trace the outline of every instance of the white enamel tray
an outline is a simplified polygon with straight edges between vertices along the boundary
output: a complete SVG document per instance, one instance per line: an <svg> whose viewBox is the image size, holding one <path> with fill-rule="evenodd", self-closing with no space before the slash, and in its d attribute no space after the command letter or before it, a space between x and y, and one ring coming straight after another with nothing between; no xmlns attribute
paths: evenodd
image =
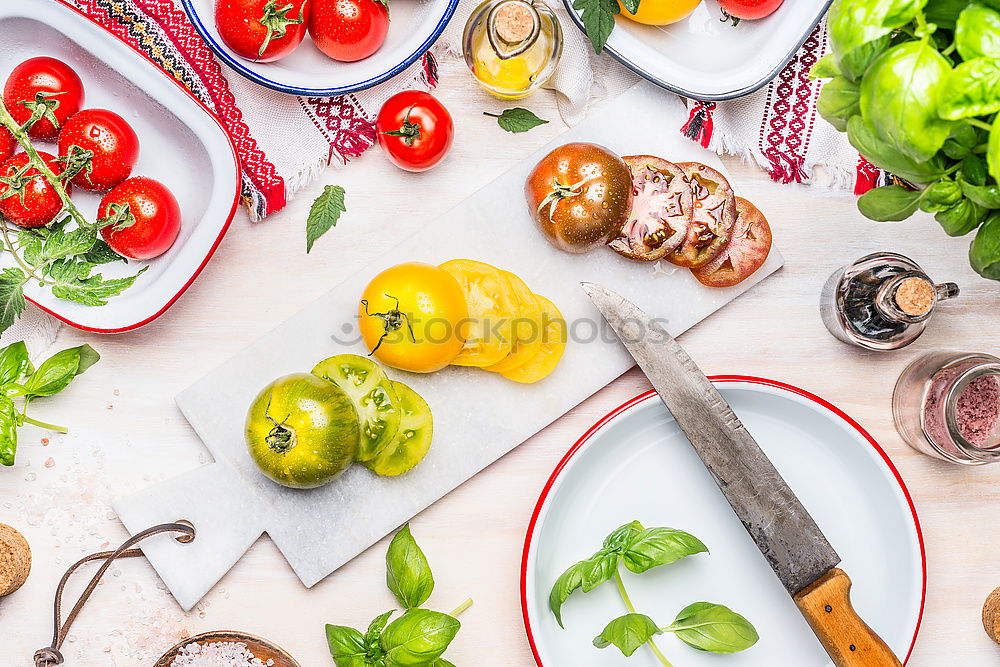
<svg viewBox="0 0 1000 667"><path fill-rule="evenodd" d="M682 95L701 100L726 100L749 94L773 79L804 43L833 0L785 0L781 7L769 17L754 21L741 21L737 27L723 21L722 11L715 0L705 0L690 16L679 22L665 26L648 26L617 16L615 27L606 44L606 50L625 65L651 82ZM574 0L563 0L569 14L582 31L580 13L572 7Z"/></svg>
<svg viewBox="0 0 1000 667"><path fill-rule="evenodd" d="M659 625L668 625L682 608L697 600L721 603L746 616L757 628L761 641L745 652L724 656L697 651L666 634L656 641L671 662L688 667L832 666L830 660L665 407L652 391L626 403L596 424L570 450L545 486L529 526L522 565L522 604L526 630L537 664L544 667L609 666L654 667L659 664L647 648L641 648L628 660L613 647L597 650L591 643L609 621L627 612L612 582L587 593L575 592L561 609L566 630L560 629L548 608L548 593L559 575L574 562L591 556L611 530L636 518L646 526L668 526L694 533L711 551L638 575L624 572L625 584L638 611L652 616ZM843 568L853 580L852 602L859 613L904 662L910 653L920 623L925 589L924 552L917 515L901 478L877 443L846 414L810 393L775 381L738 376L719 376L712 380L841 555Z"/></svg>
<svg viewBox="0 0 1000 667"><path fill-rule="evenodd" d="M314 44L308 35L300 46L290 55L276 62L264 63L249 61L237 55L223 42L215 25L214 12L215 0L181 0L196 29L216 55L239 74L259 84L280 92L309 96L330 96L346 94L371 87L400 73L431 47L449 22L459 0L395 0L390 3L390 26L386 41L376 53L363 60L351 63L337 62L324 55ZM336 0L321 0L328 3Z"/></svg>
<svg viewBox="0 0 1000 667"><path fill-rule="evenodd" d="M175 80L133 48L65 3L54 0L22 0L0 3L0 79L4 81L14 66L31 57L47 55L67 62L82 78L86 95L84 108L102 107L117 111L135 128L140 140L140 158L132 175L145 175L163 182L176 196L183 212L180 236L167 254L149 262L117 263L100 268L105 276L131 275L147 264L149 268L126 293L110 299L107 306L91 307L53 298L49 291L30 284L25 291L31 301L62 321L85 330L110 333L134 329L160 316L192 283L220 243L235 212L239 196L239 167L232 143L216 117ZM72 199L91 220L95 216L101 196L75 188ZM55 154L58 148L53 144L39 144L40 149ZM14 264L6 252L0 258L0 267Z"/></svg>

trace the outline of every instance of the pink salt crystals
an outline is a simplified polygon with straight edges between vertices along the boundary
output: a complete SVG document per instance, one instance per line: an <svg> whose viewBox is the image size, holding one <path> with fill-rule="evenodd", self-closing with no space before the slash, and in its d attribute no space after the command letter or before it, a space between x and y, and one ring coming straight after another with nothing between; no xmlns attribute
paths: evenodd
<svg viewBox="0 0 1000 667"><path fill-rule="evenodd" d="M270 659L264 661L254 656L245 643L239 642L228 642L220 641L203 644L192 642L181 649L171 663L171 667L273 667L274 661Z"/></svg>

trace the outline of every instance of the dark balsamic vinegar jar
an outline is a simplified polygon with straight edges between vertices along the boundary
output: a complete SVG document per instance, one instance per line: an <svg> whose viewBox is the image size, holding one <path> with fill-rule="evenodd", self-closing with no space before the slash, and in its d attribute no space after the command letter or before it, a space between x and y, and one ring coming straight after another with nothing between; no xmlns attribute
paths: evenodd
<svg viewBox="0 0 1000 667"><path fill-rule="evenodd" d="M833 336L846 343L874 350L892 350L901 348L913 342L922 333L938 302L956 297L960 288L954 283L934 284L918 264L906 257L895 253L881 252L868 255L835 272L826 283L821 296L821 315L824 323Z"/></svg>

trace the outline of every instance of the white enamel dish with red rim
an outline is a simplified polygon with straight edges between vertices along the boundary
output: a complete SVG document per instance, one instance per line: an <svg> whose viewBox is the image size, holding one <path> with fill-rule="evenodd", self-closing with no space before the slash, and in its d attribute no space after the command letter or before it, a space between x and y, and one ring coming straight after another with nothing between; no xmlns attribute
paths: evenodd
<svg viewBox="0 0 1000 667"><path fill-rule="evenodd" d="M554 471L541 494L528 528L522 561L521 592L525 628L537 665L547 667L575 667L582 665L653 667L660 665L646 647L626 659L616 648L596 649L591 643L609 621L627 612L611 581L586 594L576 591L561 608L565 629L560 629L547 605L551 585L568 566L593 554L610 531L636 518L647 526L670 526L696 534L711 551L637 575L623 570L624 581L638 611L652 616L660 626L670 625L679 610L696 601L720 602L747 617L757 628L761 640L748 651L724 656L694 650L666 633L656 641L672 664L688 667L759 667L763 665L793 665L797 667L830 667L832 663L663 404L652 391L636 397L603 418L577 441ZM852 599L857 610L904 662L909 656L920 624L926 585L924 551L918 518L901 477L874 439L841 410L806 391L771 380L739 376L715 376L714 383L828 537L853 582Z"/></svg>
<svg viewBox="0 0 1000 667"><path fill-rule="evenodd" d="M133 286L104 306L90 307L54 298L49 291L31 283L25 288L29 300L61 320L77 328L102 333L121 332L139 327L161 315L192 283L220 243L234 215L239 200L240 172L234 146L216 117L175 80L138 51L60 0L22 0L0 3L0 53L7 54L0 64L0 83L18 63L35 56L51 56L68 63L80 76L85 86L85 108L104 107L121 114L135 128L140 140L140 157L133 174L148 176L163 182L178 199L183 214L179 238L167 253L149 262L116 263L99 267L104 276L128 276L148 265ZM72 199L89 219L94 219L101 196L75 188ZM0 266L14 265L9 253L0 254ZM37 144L40 149L55 154L55 144Z"/></svg>

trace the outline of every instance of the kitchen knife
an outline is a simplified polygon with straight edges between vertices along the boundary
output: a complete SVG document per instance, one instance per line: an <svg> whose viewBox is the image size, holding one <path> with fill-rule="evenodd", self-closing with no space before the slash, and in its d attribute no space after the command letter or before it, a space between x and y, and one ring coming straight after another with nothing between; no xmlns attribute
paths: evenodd
<svg viewBox="0 0 1000 667"><path fill-rule="evenodd" d="M582 283L585 290L641 368L689 440L743 524L817 636L837 667L897 666L901 664L881 638L865 624L852 607L850 596L851 581L846 573L836 567L841 559L825 536L718 391L677 342L664 329L628 300L595 284Z"/></svg>

